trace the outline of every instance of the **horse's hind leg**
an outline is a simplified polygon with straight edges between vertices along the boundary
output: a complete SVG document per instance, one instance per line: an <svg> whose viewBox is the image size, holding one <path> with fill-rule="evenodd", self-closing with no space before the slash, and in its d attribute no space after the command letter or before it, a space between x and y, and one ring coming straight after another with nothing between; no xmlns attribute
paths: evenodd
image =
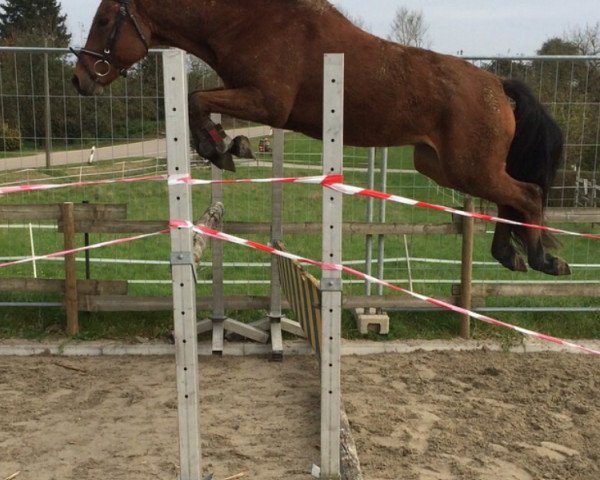
<svg viewBox="0 0 600 480"><path fill-rule="evenodd" d="M571 272L569 265L561 258L550 254L546 252L543 240L543 234L538 230L527 228L518 228L515 231L527 246L528 262L531 268L551 275L569 275ZM535 222L530 223L541 224L541 220L539 223Z"/></svg>
<svg viewBox="0 0 600 480"><path fill-rule="evenodd" d="M510 270L526 272L527 267L523 258L518 252L513 243L512 234L513 226L503 223L497 223L495 229L491 250L492 256L501 264ZM514 219L514 212L508 207L502 206L498 206L498 215L503 218Z"/></svg>
<svg viewBox="0 0 600 480"><path fill-rule="evenodd" d="M521 255L519 255L512 243L511 226L499 222L496 226L492 246L492 255L498 262L507 268L514 271L527 271L527 267ZM438 156L434 148L424 144L416 144L414 153L415 168L422 174L427 176L435 181L440 185L445 187L454 188L456 185L450 181L441 164ZM509 207L499 206L499 216L513 219L514 213Z"/></svg>
<svg viewBox="0 0 600 480"><path fill-rule="evenodd" d="M517 235L527 250L528 265L533 269L551 275L567 275L571 273L569 265L561 258L548 253L545 248L543 239L545 235L549 239L553 238L548 234L543 234L540 229L529 227L513 227L512 231ZM534 225L542 225L543 219L543 197L541 188L537 185L524 182L520 182L508 177L519 188L519 192L512 199L515 212L508 217Z"/></svg>
<svg viewBox="0 0 600 480"><path fill-rule="evenodd" d="M508 218L516 218L530 224L541 225L543 218L542 192L540 187L530 183L520 182L505 174L490 186L485 193L480 195L498 204L510 207L508 211ZM570 273L570 269L567 263L562 259L546 252L542 240L541 230L534 228L509 228L509 234L512 229L521 239L526 248L528 263L531 268L551 275L565 275ZM502 226L497 245L502 245L502 239L507 235ZM508 251L505 246L504 255ZM507 210L503 208L505 215Z"/></svg>
<svg viewBox="0 0 600 480"><path fill-rule="evenodd" d="M445 182L461 191L490 201L498 205L502 217L540 226L543 216L543 198L542 189L537 185L516 180L507 173L504 166L505 151L499 147L495 156L493 147L489 144L487 149L481 148L482 155L472 149L468 155L446 154ZM571 273L565 261L546 252L542 243L541 230L534 228L515 227L505 224L497 224L492 247L492 254L502 265L512 270L522 271L527 270L512 242L511 233L516 233L521 240L527 253L528 264L533 269L552 275L563 275ZM478 162L473 158L482 158L487 150L488 162ZM477 168L470 166L475 164Z"/></svg>

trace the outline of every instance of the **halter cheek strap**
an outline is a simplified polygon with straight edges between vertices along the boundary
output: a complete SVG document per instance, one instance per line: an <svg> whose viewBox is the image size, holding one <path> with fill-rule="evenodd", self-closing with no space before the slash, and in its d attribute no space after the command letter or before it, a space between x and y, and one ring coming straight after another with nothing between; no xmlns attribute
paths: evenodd
<svg viewBox="0 0 600 480"><path fill-rule="evenodd" d="M120 75L127 76L127 70L131 67L125 67L121 65L113 58L112 51L121 32L124 22L129 18L145 48L147 54L149 50L149 44L135 16L131 11L129 5L129 0L112 0L120 3L119 13L115 22L114 27L107 41L106 46L102 52L99 52L84 48L77 50L71 47L69 49L80 61L83 54L97 58L97 59L90 74L94 80L100 77L103 77L109 74L111 66L118 70Z"/></svg>

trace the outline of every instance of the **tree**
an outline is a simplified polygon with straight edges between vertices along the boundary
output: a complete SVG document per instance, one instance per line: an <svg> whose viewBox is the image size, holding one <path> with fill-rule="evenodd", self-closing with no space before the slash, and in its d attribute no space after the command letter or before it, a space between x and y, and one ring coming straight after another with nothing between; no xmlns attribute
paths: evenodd
<svg viewBox="0 0 600 480"><path fill-rule="evenodd" d="M421 48L429 48L431 43L427 35L428 27L425 22L423 13L420 11L410 10L405 7L399 7L397 10L391 25L391 32L388 38L404 45L409 45Z"/></svg>
<svg viewBox="0 0 600 480"><path fill-rule="evenodd" d="M0 7L0 39L4 44L19 45L30 45L67 46L71 38L66 25L66 15L61 13L61 4L55 0L5 0Z"/></svg>
<svg viewBox="0 0 600 480"><path fill-rule="evenodd" d="M537 51L538 55L577 55L580 53L578 49L576 44L570 40L563 38L558 37L554 37L545 41L540 49Z"/></svg>
<svg viewBox="0 0 600 480"><path fill-rule="evenodd" d="M600 55L600 22L596 22L594 25L587 24L584 28L578 27L568 34L567 34L570 41L576 45L579 54L586 55Z"/></svg>
<svg viewBox="0 0 600 480"><path fill-rule="evenodd" d="M19 132L20 136L27 144L36 148L44 141L46 133L44 120L45 102L38 99L45 89L44 80L45 60L40 54L32 53L23 56L13 52L2 52L0 56L0 63L3 80L3 92L4 96L0 111L0 116L7 125ZM55 0L3 0L0 5L0 44L11 46L55 47L68 45L71 37L66 26L66 15L61 14L60 4ZM52 111L61 112L65 106L52 97L52 91L61 92L66 68L73 68L66 64L62 55L48 54L47 58L51 96L50 101ZM60 115L52 115L51 121L52 125L51 131L57 134L64 131L70 119Z"/></svg>
<svg viewBox="0 0 600 480"><path fill-rule="evenodd" d="M596 106L600 100L600 64L597 60L575 61L566 59L562 61L547 61L537 60L532 63L533 76L529 76L530 84L535 87L541 100L551 106L553 114L565 132L569 146L565 150L566 166L575 167L583 172L597 170L598 159L597 144L600 113ZM549 38L538 51L539 55L565 56L598 54L600 49L600 23L593 25L587 25L583 28L579 27L559 37Z"/></svg>

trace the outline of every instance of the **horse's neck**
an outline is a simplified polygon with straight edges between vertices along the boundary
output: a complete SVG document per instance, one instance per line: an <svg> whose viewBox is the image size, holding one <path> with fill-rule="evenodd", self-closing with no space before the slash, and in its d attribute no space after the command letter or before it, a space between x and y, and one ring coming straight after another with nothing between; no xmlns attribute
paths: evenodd
<svg viewBox="0 0 600 480"><path fill-rule="evenodd" d="M180 0L175 8L171 2L148 0L137 0L151 26L154 41L152 46L171 46L179 48L195 55L214 67L218 54L214 49L224 44L219 38L234 33L236 26L244 24L249 25L257 25L260 16L254 8L249 8L245 1L237 2L221 2L213 0Z"/></svg>
<svg viewBox="0 0 600 480"><path fill-rule="evenodd" d="M172 2L149 0L136 0L144 12L152 26L153 36L160 45L178 47L195 55L215 68L222 49L226 54L231 54L231 39L236 37L236 33L245 32L256 41L256 37L252 33L254 28L265 28L266 16L276 14L294 21L300 10L303 15L310 14L321 15L332 6L327 0L233 0L226 2L215 0L180 0L175 7Z"/></svg>

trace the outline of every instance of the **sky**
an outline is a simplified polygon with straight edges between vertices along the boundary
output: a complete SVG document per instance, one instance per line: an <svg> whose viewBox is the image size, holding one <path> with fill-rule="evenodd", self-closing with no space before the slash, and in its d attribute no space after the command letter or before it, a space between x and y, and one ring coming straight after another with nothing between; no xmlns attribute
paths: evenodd
<svg viewBox="0 0 600 480"><path fill-rule="evenodd" d="M391 21L398 7L404 6L411 10L421 11L428 26L428 36L433 50L443 53L456 54L460 52L465 55L533 55L547 39L565 34L576 28L594 24L600 21L600 11L597 0L333 0L335 4L342 7L352 17L361 19L366 29L377 35L385 37L389 34ZM73 37L73 43L79 45L83 44L96 9L100 0L60 0L62 11L68 15L68 25Z"/></svg>

